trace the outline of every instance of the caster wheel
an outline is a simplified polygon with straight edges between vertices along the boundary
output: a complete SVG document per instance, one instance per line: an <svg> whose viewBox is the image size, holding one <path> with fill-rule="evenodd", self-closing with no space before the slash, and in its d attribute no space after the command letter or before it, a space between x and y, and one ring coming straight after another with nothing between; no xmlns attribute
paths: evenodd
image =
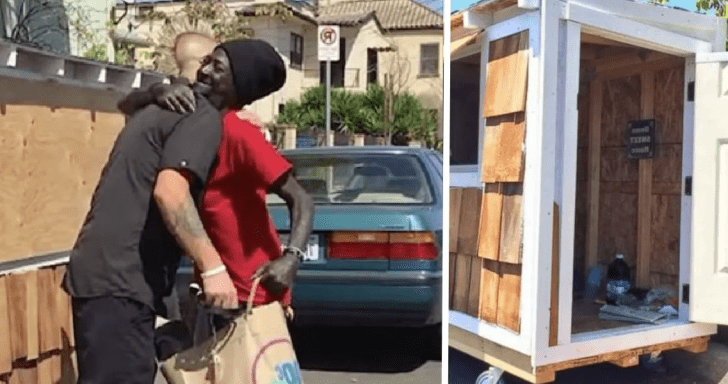
<svg viewBox="0 0 728 384"><path fill-rule="evenodd" d="M503 370L495 367L491 367L488 371L481 373L476 380L476 384L506 384L502 377Z"/></svg>
<svg viewBox="0 0 728 384"><path fill-rule="evenodd" d="M660 372L665 369L664 364L663 357L659 355L645 355L640 357L640 365L645 369L652 372Z"/></svg>

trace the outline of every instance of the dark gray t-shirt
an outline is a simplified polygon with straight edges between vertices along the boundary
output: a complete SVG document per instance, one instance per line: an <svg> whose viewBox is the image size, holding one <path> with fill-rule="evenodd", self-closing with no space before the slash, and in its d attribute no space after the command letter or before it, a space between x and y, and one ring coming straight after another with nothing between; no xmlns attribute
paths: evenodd
<svg viewBox="0 0 728 384"><path fill-rule="evenodd" d="M163 316L168 314L162 300L171 293L182 251L175 239L166 227L152 195L158 172L166 168L185 169L195 176L189 191L199 208L207 178L215 160L222 133L221 113L202 96L196 95L196 111L186 115L164 110L152 104L134 114L119 134L92 198L91 206L72 252L64 286L72 296L86 298L112 295L132 298L150 306Z"/></svg>

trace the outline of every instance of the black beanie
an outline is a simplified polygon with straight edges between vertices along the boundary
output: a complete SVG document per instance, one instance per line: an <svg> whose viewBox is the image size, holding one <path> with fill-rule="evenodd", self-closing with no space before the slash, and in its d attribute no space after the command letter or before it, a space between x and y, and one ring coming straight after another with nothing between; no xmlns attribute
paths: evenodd
<svg viewBox="0 0 728 384"><path fill-rule="evenodd" d="M229 59L237 96L237 103L234 107L241 108L280 89L286 81L286 72L285 65L281 57L271 45L264 41L255 39L242 39L228 41L219 45L226 53Z"/></svg>

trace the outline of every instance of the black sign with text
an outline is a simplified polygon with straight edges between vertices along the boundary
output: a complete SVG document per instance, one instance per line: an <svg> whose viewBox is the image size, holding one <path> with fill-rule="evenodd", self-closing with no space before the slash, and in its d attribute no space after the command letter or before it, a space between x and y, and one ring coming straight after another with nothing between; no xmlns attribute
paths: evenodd
<svg viewBox="0 0 728 384"><path fill-rule="evenodd" d="M655 153L655 119L645 120L631 121L628 123L627 136L627 157L631 159L640 159L653 158Z"/></svg>

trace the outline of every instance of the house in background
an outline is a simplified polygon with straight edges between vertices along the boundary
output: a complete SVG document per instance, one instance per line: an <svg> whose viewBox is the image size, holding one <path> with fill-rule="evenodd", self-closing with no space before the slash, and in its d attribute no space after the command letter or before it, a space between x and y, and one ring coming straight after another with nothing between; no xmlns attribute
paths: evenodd
<svg viewBox="0 0 728 384"><path fill-rule="evenodd" d="M314 3L286 0L256 0L252 1L231 1L224 3L232 11L247 18L248 35L267 41L277 49L284 59L288 68L287 82L281 90L254 103L251 108L267 122L272 122L288 100L299 99L305 90L325 82L325 63L318 61L318 25L339 25L341 33L341 60L332 63L332 85L352 91L364 91L369 83L378 82L382 85L387 74L402 91L408 91L420 97L425 107L437 116L438 136L442 139L443 67L442 58L443 36L443 22L440 14L412 0L371 0L347 1L327 0L317 7ZM113 37L115 41L133 45L137 66L149 65L148 55L163 26L161 21L146 21L144 15L160 12L170 15L180 11L184 6L184 2L163 0L138 0L132 4L118 2L114 11L118 21Z"/></svg>

